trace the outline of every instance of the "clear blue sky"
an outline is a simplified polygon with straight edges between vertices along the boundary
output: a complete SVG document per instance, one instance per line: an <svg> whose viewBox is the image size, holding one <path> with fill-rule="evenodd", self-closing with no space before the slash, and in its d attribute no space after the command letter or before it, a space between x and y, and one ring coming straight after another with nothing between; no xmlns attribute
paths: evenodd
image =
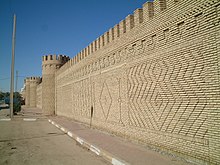
<svg viewBox="0 0 220 165"><path fill-rule="evenodd" d="M125 18L128 14L132 14L136 8L141 8L142 6L147 0L0 0L0 91L10 91L10 74L11 60L13 17L14 12L17 16L16 42L15 53L15 72L17 69L19 73L18 84L18 90L20 90L23 85L24 78L28 76L41 76L41 56L49 54L62 54L70 56L72 58L74 56L98 37Z"/></svg>

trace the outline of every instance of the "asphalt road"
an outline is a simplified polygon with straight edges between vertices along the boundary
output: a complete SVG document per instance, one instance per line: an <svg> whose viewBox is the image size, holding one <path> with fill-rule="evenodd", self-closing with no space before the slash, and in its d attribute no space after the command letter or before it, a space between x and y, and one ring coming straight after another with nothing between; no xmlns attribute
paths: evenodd
<svg viewBox="0 0 220 165"><path fill-rule="evenodd" d="M110 164L99 157L76 144L76 142L65 134L52 125L45 119L41 119L34 121L24 121L21 117L11 121L0 121L0 164L2 165L6 164L15 165L64 165L90 165L92 164L99 165Z"/></svg>

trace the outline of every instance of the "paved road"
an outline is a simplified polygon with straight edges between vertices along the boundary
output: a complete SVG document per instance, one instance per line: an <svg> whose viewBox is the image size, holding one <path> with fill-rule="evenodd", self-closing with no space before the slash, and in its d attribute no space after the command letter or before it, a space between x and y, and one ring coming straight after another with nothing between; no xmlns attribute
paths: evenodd
<svg viewBox="0 0 220 165"><path fill-rule="evenodd" d="M8 109L0 109L0 119L8 118L10 114L10 110Z"/></svg>
<svg viewBox="0 0 220 165"><path fill-rule="evenodd" d="M6 164L15 165L50 165L60 165L64 164L67 165L71 164L72 165L76 164L77 165L89 165L94 164L98 165L109 164L109 163L92 153L84 149L77 145L75 141L70 138L65 134L52 125L44 118L40 118L35 121L23 121L23 118L20 116L11 121L0 121L0 164L2 165Z"/></svg>

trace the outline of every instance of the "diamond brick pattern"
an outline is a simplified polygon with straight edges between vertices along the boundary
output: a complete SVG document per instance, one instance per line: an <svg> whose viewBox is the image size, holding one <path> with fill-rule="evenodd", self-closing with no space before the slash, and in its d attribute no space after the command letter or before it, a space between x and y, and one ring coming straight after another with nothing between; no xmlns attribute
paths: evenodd
<svg viewBox="0 0 220 165"><path fill-rule="evenodd" d="M128 76L129 113L130 121L130 125L160 131L171 133L179 134L187 136L204 138L207 133L207 115L201 111L207 111L207 99L204 83L204 79L205 75L204 71L205 67L204 63L200 63L198 60L202 55L198 52L188 52L178 51L179 56L176 56L175 53L169 57L157 59L148 60L144 63L134 66L129 69ZM175 55L175 59L172 57Z"/></svg>

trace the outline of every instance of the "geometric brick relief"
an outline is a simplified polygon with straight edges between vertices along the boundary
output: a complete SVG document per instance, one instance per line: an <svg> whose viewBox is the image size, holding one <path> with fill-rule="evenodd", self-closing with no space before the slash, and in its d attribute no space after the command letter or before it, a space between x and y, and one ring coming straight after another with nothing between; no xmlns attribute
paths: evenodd
<svg viewBox="0 0 220 165"><path fill-rule="evenodd" d="M183 21L181 22L182 21L178 22L178 23L171 26L170 29L170 41L171 43L180 39L181 39L183 28L184 21L183 23Z"/></svg>
<svg viewBox="0 0 220 165"><path fill-rule="evenodd" d="M108 122L112 123L123 124L122 113L122 105L124 102L124 96L120 96L122 95L121 83L121 78L118 76L111 75L110 77L110 74L102 78L103 74L94 81L95 95L95 109L94 107L95 117L96 117L100 119L104 122Z"/></svg>
<svg viewBox="0 0 220 165"><path fill-rule="evenodd" d="M123 53L122 57L126 57L127 59L132 60L134 57L135 59L135 56L141 55L143 53L146 46L146 40L144 39L140 40L139 40L132 44L128 45L124 51L123 50L124 55ZM126 56L127 53L127 58Z"/></svg>
<svg viewBox="0 0 220 165"><path fill-rule="evenodd" d="M100 99L99 99L102 110L103 113L106 120L107 120L109 113L110 108L112 104L112 98L107 84L105 83L107 82L104 82L102 88L101 92Z"/></svg>
<svg viewBox="0 0 220 165"><path fill-rule="evenodd" d="M157 38L157 46L161 47L162 46L166 45L168 40L169 33L169 29L167 28L168 29L161 30L159 31L157 35L158 35Z"/></svg>
<svg viewBox="0 0 220 165"><path fill-rule="evenodd" d="M185 25L185 29L184 34L189 35L193 35L198 32L199 25L198 27L197 25L197 21L196 17L190 17L192 18L188 18L186 21Z"/></svg>
<svg viewBox="0 0 220 165"><path fill-rule="evenodd" d="M207 99L206 93L207 85L204 81L205 77L205 60L202 54L198 50L200 48L195 46L194 50L189 51L181 50L168 53L161 58L148 59L143 63L130 67L128 71L128 88L129 110L129 124L134 126L159 131L181 135L200 138L205 138L207 134L207 114L208 110L207 105Z"/></svg>
<svg viewBox="0 0 220 165"><path fill-rule="evenodd" d="M87 117L85 118L90 118L91 102L91 89L89 84L89 80L88 78L74 83L73 82L73 87L72 92L73 96L72 101L72 115L76 116Z"/></svg>
<svg viewBox="0 0 220 165"><path fill-rule="evenodd" d="M213 27L218 25L220 21L220 12L219 8L220 10L220 5L219 5L215 7L215 10L209 10L204 13L205 23L206 21L209 25L209 28Z"/></svg>

